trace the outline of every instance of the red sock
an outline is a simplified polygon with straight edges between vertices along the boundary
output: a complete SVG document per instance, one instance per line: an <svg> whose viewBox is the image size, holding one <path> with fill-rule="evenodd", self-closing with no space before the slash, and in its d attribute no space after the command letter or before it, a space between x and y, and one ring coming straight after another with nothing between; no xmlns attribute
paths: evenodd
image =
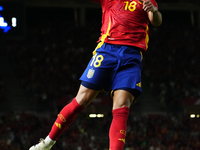
<svg viewBox="0 0 200 150"><path fill-rule="evenodd" d="M125 142L126 133L127 127L127 121L129 113L129 108L127 107L121 107L123 108L114 109L113 112L113 119L111 124L109 133L110 145L110 150L123 150L123 149Z"/></svg>
<svg viewBox="0 0 200 150"><path fill-rule="evenodd" d="M77 102L75 98L73 100L62 109L53 125L51 130L49 134L49 136L52 140L56 141L60 135L61 135L64 130L72 124L79 112L80 112L86 108L81 106L77 103Z"/></svg>

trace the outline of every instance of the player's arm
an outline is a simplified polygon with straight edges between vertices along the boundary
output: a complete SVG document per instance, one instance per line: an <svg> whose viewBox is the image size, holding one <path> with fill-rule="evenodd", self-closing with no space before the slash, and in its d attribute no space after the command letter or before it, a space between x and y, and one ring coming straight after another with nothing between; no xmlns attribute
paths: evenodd
<svg viewBox="0 0 200 150"><path fill-rule="evenodd" d="M157 7L154 6L150 0L141 0L139 1L143 2L143 7L144 11L148 12L148 16L150 21L153 26L160 26L162 23L162 14L158 11Z"/></svg>

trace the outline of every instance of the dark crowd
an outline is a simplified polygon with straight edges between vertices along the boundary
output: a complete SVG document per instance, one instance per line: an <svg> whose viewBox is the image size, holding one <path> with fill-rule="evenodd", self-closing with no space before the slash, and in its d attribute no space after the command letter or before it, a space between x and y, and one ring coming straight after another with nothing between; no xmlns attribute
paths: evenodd
<svg viewBox="0 0 200 150"><path fill-rule="evenodd" d="M188 115L160 114L142 115L134 114L130 114L128 122L126 142L124 150L200 150L200 118L195 118L191 119ZM43 116L35 114L23 113L8 113L0 116L0 150L27 150L30 146L38 142L41 137L45 138L49 131L54 121L55 115L47 114ZM77 118L73 124L63 133L55 145L52 149L53 150L108 150L108 133L112 115L110 112L105 112L104 118L89 118L87 113L83 112L84 113L79 114Z"/></svg>
<svg viewBox="0 0 200 150"><path fill-rule="evenodd" d="M177 110L181 110L180 106L184 106L184 98L200 98L200 67L198 67L200 63L199 57L200 53L198 49L200 45L200 38L199 33L200 33L199 29L190 27L177 25L173 24L163 24L161 29L154 28L153 35L151 39L150 45L143 63L143 73L145 80L144 80L149 86L150 90L156 95L158 100L163 108L169 108L173 106Z"/></svg>
<svg viewBox="0 0 200 150"><path fill-rule="evenodd" d="M160 2L170 3L181 3L179 2L186 3L192 3L197 4L200 2L197 0L175 0L177 1L171 0L167 0L163 1L161 0L158 0L156 1L162 3Z"/></svg>
<svg viewBox="0 0 200 150"><path fill-rule="evenodd" d="M5 93L4 95L5 91L5 87L3 79L1 77L1 73L0 75L0 103L4 103L6 98L5 97Z"/></svg>

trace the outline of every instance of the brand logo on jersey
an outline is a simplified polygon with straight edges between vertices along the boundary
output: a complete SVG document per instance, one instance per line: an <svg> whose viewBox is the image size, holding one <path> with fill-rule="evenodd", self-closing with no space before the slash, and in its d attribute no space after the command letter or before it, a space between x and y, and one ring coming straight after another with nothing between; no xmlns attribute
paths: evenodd
<svg viewBox="0 0 200 150"><path fill-rule="evenodd" d="M141 82L139 83L137 83L136 86L141 87Z"/></svg>
<svg viewBox="0 0 200 150"><path fill-rule="evenodd" d="M126 131L124 130L120 130L120 133L126 136Z"/></svg>
<svg viewBox="0 0 200 150"><path fill-rule="evenodd" d="M110 40L115 40L115 38L107 38Z"/></svg>
<svg viewBox="0 0 200 150"><path fill-rule="evenodd" d="M119 140L125 143L125 139L117 139Z"/></svg>
<svg viewBox="0 0 200 150"><path fill-rule="evenodd" d="M87 78L92 78L94 74L95 70L93 69L89 69L87 76Z"/></svg>
<svg viewBox="0 0 200 150"><path fill-rule="evenodd" d="M59 117L62 122L66 122L66 120L62 114L57 115L59 116Z"/></svg>

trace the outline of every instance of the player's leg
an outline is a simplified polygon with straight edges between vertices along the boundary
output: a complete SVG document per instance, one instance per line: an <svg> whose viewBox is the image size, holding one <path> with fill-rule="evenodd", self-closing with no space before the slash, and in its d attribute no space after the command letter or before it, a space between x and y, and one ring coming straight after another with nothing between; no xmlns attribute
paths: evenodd
<svg viewBox="0 0 200 150"><path fill-rule="evenodd" d="M78 114L80 112L85 109L90 102L96 97L99 92L99 91L92 90L85 87L81 85L80 86L79 90L76 96L72 101L72 102L65 106L60 112L52 128L50 134L49 132L49 136L52 140L56 141L63 131L68 127L69 127L74 120Z"/></svg>
<svg viewBox="0 0 200 150"><path fill-rule="evenodd" d="M79 112L80 112L85 109L90 102L98 95L99 91L97 90L93 90L85 87L81 85L79 89L78 93L74 99L62 109L58 115L58 116L52 127L52 128L48 136L38 144L34 146L31 147L30 150L50 150L51 148L55 143L55 142L58 138L63 132L65 130L72 124Z"/></svg>
<svg viewBox="0 0 200 150"><path fill-rule="evenodd" d="M129 109L134 99L134 96L130 93L128 91L122 90L117 90L114 92L113 99L113 112L112 110L113 116L112 122L111 124L109 134L110 144L109 146L110 150L123 150L123 149L125 142L127 126L127 121L129 113Z"/></svg>
<svg viewBox="0 0 200 150"><path fill-rule="evenodd" d="M46 138L45 141L40 143L41 144L36 147L40 147L40 145L45 145L41 143L49 143L51 144L51 146L48 145L47 148L41 148L42 149L37 148L37 149L33 146L30 150L49 150L50 148L55 142L63 131L73 122L79 112L83 110L96 96L102 89L106 89L111 87L111 83L113 74L113 70L114 66L118 66L118 56L114 56L117 54L115 54L118 49L118 48L110 54L109 50L114 46L107 44L105 44L101 46L103 47L98 48L95 55L92 57L80 79L82 82L78 93L71 103L64 107L59 114L49 134Z"/></svg>
<svg viewBox="0 0 200 150"><path fill-rule="evenodd" d="M125 142L126 133L127 125L127 121L129 113L129 109L134 99L141 94L141 64L142 56L140 52L137 48L135 50L133 47L123 46L122 45L120 53L121 60L119 68L118 68L114 79L112 85L112 90L114 90L113 101L113 119L111 124L109 133L110 145L110 150L123 150L123 149Z"/></svg>

